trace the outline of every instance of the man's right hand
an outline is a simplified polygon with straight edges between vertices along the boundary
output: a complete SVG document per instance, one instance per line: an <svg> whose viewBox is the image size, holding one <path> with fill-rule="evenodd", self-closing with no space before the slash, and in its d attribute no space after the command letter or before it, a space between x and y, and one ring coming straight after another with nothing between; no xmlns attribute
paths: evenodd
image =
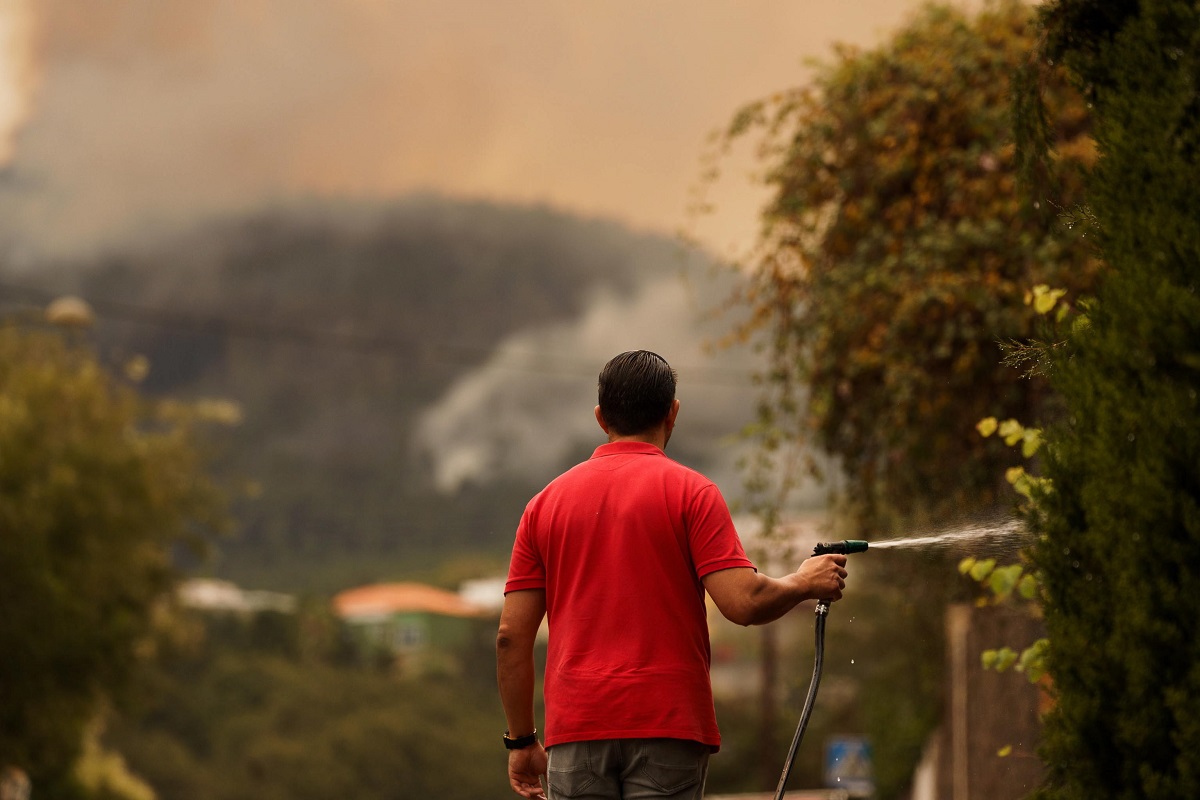
<svg viewBox="0 0 1200 800"><path fill-rule="evenodd" d="M847 556L843 554L827 554L807 558L794 574L806 587L805 592L807 599L835 601L841 599L845 585Z"/></svg>
<svg viewBox="0 0 1200 800"><path fill-rule="evenodd" d="M508 773L511 787L519 795L530 800L545 800L545 795L539 778L545 774L547 769L547 756L541 741L528 747L508 752Z"/></svg>

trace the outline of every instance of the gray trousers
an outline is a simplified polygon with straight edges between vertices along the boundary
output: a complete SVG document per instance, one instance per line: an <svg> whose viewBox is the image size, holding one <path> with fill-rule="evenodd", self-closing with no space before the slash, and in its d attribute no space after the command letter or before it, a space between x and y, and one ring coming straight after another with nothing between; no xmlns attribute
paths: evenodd
<svg viewBox="0 0 1200 800"><path fill-rule="evenodd" d="M698 800L702 798L711 748L698 742L678 739L616 739L575 742L555 745L548 749L548 800L644 800L668 798L672 800Z"/></svg>

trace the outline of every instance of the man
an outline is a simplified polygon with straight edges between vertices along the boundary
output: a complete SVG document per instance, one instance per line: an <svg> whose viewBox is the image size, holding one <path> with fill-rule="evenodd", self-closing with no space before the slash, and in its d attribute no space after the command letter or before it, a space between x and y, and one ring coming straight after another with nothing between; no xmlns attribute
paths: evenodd
<svg viewBox="0 0 1200 800"><path fill-rule="evenodd" d="M746 557L719 489L705 477L667 458L664 452L677 418L676 374L661 356L641 349L615 356L600 373L595 418L609 439L587 460L555 479L527 505L516 533L497 640L498 681L507 723L510 786L524 798L545 798L539 778L546 774L550 798L701 798L709 757L720 745L709 676L710 653L704 594L706 590L724 617L743 625L772 622L806 599L840 599L846 574L844 555L807 558L798 571L777 580L758 573ZM544 687L546 726L543 745L538 739L534 718L534 642L542 621L548 614L549 634Z"/></svg>

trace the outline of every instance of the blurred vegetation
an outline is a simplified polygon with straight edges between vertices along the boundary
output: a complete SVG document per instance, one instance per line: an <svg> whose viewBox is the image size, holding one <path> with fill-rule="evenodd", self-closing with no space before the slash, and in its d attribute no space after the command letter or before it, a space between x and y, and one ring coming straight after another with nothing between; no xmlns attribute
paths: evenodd
<svg viewBox="0 0 1200 800"><path fill-rule="evenodd" d="M255 586L324 591L388 575L448 584L503 563L513 521L539 481L517 479L440 495L408 448L417 413L517 326L576 319L598 286L623 294L679 258L670 242L546 211L423 199L391 206L291 208L228 221L170 241L40 273L44 292L77 291L104 304L91 349L73 335L5 323L0 334L0 755L30 769L37 797L268 797L507 797L490 626L468 648L415 677L352 650L317 594L295 616L213 617L168 613L172 548L223 522L192 405L149 401L127 381L139 377L148 396L234 397L242 414L237 432L209 431L219 474L244 486L233 507L242 535L222 545L216 571ZM1059 0L1047 6L1040 31L1028 6L999 1L975 15L932 5L877 50L839 48L808 85L743 108L716 144L718 153L757 133L773 198L738 306L753 317L735 336L761 341L772 359L757 434L764 448L751 482L771 523L792 480L783 451L805 442L836 458L847 536L911 531L1003 502L1009 449L972 431L982 417L1046 420L1043 570L1057 707L1049 722L1050 797L1196 797L1198 599L1188 594L1200 556L1197 320L1197 28L1195 3ZM942 606L955 590L942 560L891 553L885 568L855 561L856 590L835 608L828 651L869 655L849 665L830 659L813 730L872 734L880 798L899 796L939 711ZM1037 309L1020 301L1035 285L1097 298L1080 326L1028 381L1002 362L1000 341L1035 338ZM725 750L713 763L711 790L762 789L756 709L721 703ZM781 707L799 711L808 665L789 670ZM818 748L805 748L797 774L819 777ZM1023 203L1017 173L1040 188L1036 205ZM782 713L775 726L785 742L795 719ZM1058 72L1064 62L1077 82L1073 92ZM1044 33L1040 61L1027 56Z"/></svg>
<svg viewBox="0 0 1200 800"><path fill-rule="evenodd" d="M1046 389L1042 380L1016 381L1017 372L1002 364L1000 342L1032 336L1037 315L1020 301L1031 286L1047 283L1075 294L1090 290L1099 264L1093 254L1074 245L1081 232L1061 226L1054 208L1032 208L1017 191L1011 101L1012 79L1036 40L1032 9L1019 2L999 2L972 16L951 7L929 6L878 50L838 47L836 61L818 66L812 83L742 107L722 136L719 149L758 131L766 184L772 192L757 249L739 268L750 276L735 304L754 312L739 336L759 339L771 355L772 368L764 377L763 423L757 431L768 453L784 443L810 442L838 459L847 509L872 529L895 520L989 507L999 496L996 477L1007 453L971 434L976 421L989 414L1027 417ZM1083 100L1061 80L1045 85L1054 154L1065 182L1058 200L1064 208L1078 203L1082 172L1095 159Z"/></svg>
<svg viewBox="0 0 1200 800"><path fill-rule="evenodd" d="M494 687L494 622L479 621L474 642L416 676L397 672L393 660L373 658L354 649L324 602L305 602L298 614L190 614L182 617L172 645L142 673L140 700L129 712L111 718L104 738L161 797L177 800L287 799L344 797L404 799L425 796L466 799L508 797L504 750L498 744L504 721Z"/></svg>
<svg viewBox="0 0 1200 800"><path fill-rule="evenodd" d="M1085 101L1060 72L1049 70L1042 77L1037 133L1047 145L1056 194L1031 204L1018 189L1018 174L1031 175L1031 163L1018 162L1012 93L1039 35L1033 8L1010 0L986 4L977 14L941 5L928 5L884 44L870 51L838 46L833 61L815 65L812 83L744 106L716 140L709 180L716 180L721 156L745 138L754 139L770 196L757 247L734 267L748 278L730 306L752 311L733 338L758 342L768 355L759 422L749 432L762 446L748 473L748 485L769 531L788 510L788 491L819 468L795 458L802 445L829 456L838 515L834 535L870 539L952 527L1009 503L1009 489L1001 477L1013 457L1001 443L975 435L975 423L989 415L1030 419L1046 410L1046 378L1004 363L1004 343L1035 336L1039 311L1021 300L1037 285L1050 285L1074 298L1091 292L1102 263L1093 250L1078 245L1086 232L1062 219L1081 202L1084 177L1096 158ZM894 645L874 648L868 667L855 672L862 693L847 725L872 736L880 798L902 794L926 740L940 718L943 608L962 591L947 560L889 555L886 567L866 560L850 565L865 580L853 590L871 599L872 635L894 634Z"/></svg>
<svg viewBox="0 0 1200 800"><path fill-rule="evenodd" d="M0 668L4 726L0 761L28 767L37 797L98 800L239 796L505 797L503 721L495 691L493 622L467 651L436 658L422 675L395 673L387 659L362 658L344 643L327 609L329 593L370 580L407 578L455 589L463 579L502 574L519 510L540 485L531 478L503 479L442 495L410 445L418 416L464 373L488 360L498 340L529 325L575 321L601 292L621 296L684 267L677 242L542 209L420 198L389 204L300 206L209 224L187 234L110 253L92 263L47 264L35 274L5 275L0 308L10 319L67 292L88 298L96 314L65 304L88 330L4 329L1 377L0 438L0 476L4 478L0 642L7 656ZM299 616L195 617L170 603L174 566L233 578L249 588L275 588L309 595ZM215 541L204 535L201 504L212 488L201 464L234 494L229 512L237 535ZM215 549L215 558L182 548L166 551L178 534L172 513ZM152 638L139 603L154 599ZM237 424L198 427L200 416ZM95 516L86 530L69 526ZM136 658L120 648L135 641ZM34 501L64 501L47 509Z"/></svg>
<svg viewBox="0 0 1200 800"><path fill-rule="evenodd" d="M296 204L204 224L189 232L107 253L93 262L52 265L18 280L53 295L76 292L95 306L97 349L120 360L142 357L148 370L142 385L147 393L187 398L224 397L238 402L243 418L236 430L218 438L217 472L241 490L232 499L239 535L221 544L211 570L246 586L294 591L332 591L384 577L424 579L443 559L475 551L504 565L520 510L543 483L532 477L509 477L444 494L434 487L431 467L413 449L418 419L454 382L492 357L496 344L521 329L577 320L600 293L631 297L645 280L682 273L688 261L678 243L667 237L637 234L622 226L539 208L417 197L390 202ZM579 380L595 381L591 365L581 365Z"/></svg>
<svg viewBox="0 0 1200 800"><path fill-rule="evenodd" d="M174 576L172 550L183 543L199 544L203 532L219 530L224 524L222 496L208 475L195 430L200 421L188 407L144 402L132 386L98 361L91 350L60 331L9 321L0 323L0 655L0 765L15 764L27 772L41 798L68 798L84 791L69 768L82 753L87 729L108 704L127 699L133 669L149 652Z"/></svg>
<svg viewBox="0 0 1200 800"><path fill-rule="evenodd" d="M511 798L505 775L505 755L497 740L504 720L495 687L494 620L479 620L468 644L420 660L421 668L412 672L407 661L359 648L321 597L304 598L298 614L186 613L175 617L155 660L142 663L138 681L140 692L131 706L108 717L102 741L110 753L120 753L128 769L163 798L327 798L350 794L363 798L407 798L430 793L451 798ZM752 766L761 756L755 744L759 722L754 704L717 699L724 747L712 763L707 790L712 793L762 790ZM835 731L855 705L845 699L821 706L813 717L813 731ZM803 752L795 772L798 785L817 786L823 781L820 751ZM790 678L782 702L798 709L808 686L798 674ZM795 720L781 714L778 735L787 739ZM811 657L811 642L806 642L805 658ZM542 717L539 689L536 716Z"/></svg>
<svg viewBox="0 0 1200 800"><path fill-rule="evenodd" d="M1047 344L1050 380L1064 412L1044 430L1044 477L1031 520L1044 535L1033 554L1041 576L1049 646L1045 657L1057 702L1047 718L1043 755L1049 775L1041 798L1147 798L1200 796L1200 594L1200 425L1200 230L1196 223L1200 211L1200 6L1185 0L1102 2L1094 0L1055 0L1040 11L1045 33L1037 64L1064 63L1092 107L1100 159L1088 177L1084 214L1096 252L1109 264L1083 319Z"/></svg>

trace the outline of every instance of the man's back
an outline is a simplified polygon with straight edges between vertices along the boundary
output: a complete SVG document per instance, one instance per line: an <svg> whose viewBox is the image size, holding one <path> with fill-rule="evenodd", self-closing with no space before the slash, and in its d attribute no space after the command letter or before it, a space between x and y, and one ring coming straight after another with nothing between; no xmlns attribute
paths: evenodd
<svg viewBox="0 0 1200 800"><path fill-rule="evenodd" d="M614 356L599 374L595 419L609 440L587 461L556 479L527 505L517 531L497 636L497 677L508 729L505 733L510 787L527 800L545 800L540 778L545 775L551 796L618 798L629 796L695 800L702 795L709 756L719 743L708 672L709 648L704 596L706 591L724 617L743 625L769 623L807 599L840 599L845 577L844 554L808 559L797 571L777 579L759 574L746 558L722 496L712 482L664 456L681 406L675 396L677 376L663 357L639 349ZM550 634L545 673L546 726L544 747L535 726L535 650L538 628L549 614Z"/></svg>
<svg viewBox="0 0 1200 800"><path fill-rule="evenodd" d="M546 670L547 744L590 739L656 737L689 739L719 745L708 676L709 647L702 576L714 570L749 566L718 489L705 477L667 458L656 446L635 442L617 442L601 446L590 459L559 477L529 503L518 531L507 591L544 587L551 634Z"/></svg>

